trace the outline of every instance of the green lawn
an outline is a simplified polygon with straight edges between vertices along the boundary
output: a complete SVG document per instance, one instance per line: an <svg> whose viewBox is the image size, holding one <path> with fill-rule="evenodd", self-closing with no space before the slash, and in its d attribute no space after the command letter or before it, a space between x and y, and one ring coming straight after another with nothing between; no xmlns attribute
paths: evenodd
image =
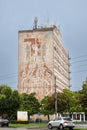
<svg viewBox="0 0 87 130"><path fill-rule="evenodd" d="M16 124L9 124L9 126L14 127L34 127L43 128L47 128L47 124L45 123L35 123L23 124L18 123Z"/></svg>
<svg viewBox="0 0 87 130"><path fill-rule="evenodd" d="M17 123L19 124L11 124L8 126L13 127L24 127L35 128L33 127L38 128L47 128L48 130L47 123L35 123L23 124ZM74 127L74 130L83 130L87 130L87 128L85 129L84 128L82 129L83 128L79 129L75 129ZM67 130L68 130L68 129L67 128Z"/></svg>
<svg viewBox="0 0 87 130"><path fill-rule="evenodd" d="M86 129L82 128L84 129L73 129L76 130L87 130L87 127Z"/></svg>

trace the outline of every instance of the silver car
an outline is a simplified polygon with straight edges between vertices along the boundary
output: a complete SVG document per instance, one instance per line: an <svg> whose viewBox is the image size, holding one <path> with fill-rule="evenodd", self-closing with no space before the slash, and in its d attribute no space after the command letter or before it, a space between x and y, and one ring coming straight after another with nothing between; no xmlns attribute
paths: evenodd
<svg viewBox="0 0 87 130"><path fill-rule="evenodd" d="M67 117L58 117L57 119L50 121L49 120L48 127L50 129L55 128L59 128L61 130L65 129L63 128L68 128L70 130L74 130L72 129L76 126L75 125L72 120L71 118Z"/></svg>

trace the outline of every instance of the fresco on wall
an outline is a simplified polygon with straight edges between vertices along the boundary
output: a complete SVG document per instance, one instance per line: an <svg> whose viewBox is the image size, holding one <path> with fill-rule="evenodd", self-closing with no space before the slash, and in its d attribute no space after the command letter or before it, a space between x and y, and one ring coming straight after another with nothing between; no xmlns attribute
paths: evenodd
<svg viewBox="0 0 87 130"><path fill-rule="evenodd" d="M53 77L52 72L48 65L47 66L47 62L49 63L49 61L47 61L49 57L50 57L49 49L49 45L50 45L48 42L49 36L50 38L51 33L46 33L42 39L42 37L36 38L38 37L28 37L23 39L22 52L23 61L21 61L21 66L23 67L20 67L20 71L18 72L20 72L19 76L20 82L20 87L22 92L26 92L29 93L33 92L38 93L38 99L42 94L42 96L47 95L52 91L52 87L53 83L52 78Z"/></svg>

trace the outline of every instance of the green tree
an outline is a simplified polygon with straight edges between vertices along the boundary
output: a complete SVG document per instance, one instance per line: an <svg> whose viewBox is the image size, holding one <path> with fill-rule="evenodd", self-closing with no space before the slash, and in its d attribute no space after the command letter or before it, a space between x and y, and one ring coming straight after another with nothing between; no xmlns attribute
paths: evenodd
<svg viewBox="0 0 87 130"><path fill-rule="evenodd" d="M10 109L9 106L9 100L10 96L12 93L12 91L10 87L6 85L1 85L0 88L0 98L1 96L0 105L0 111L2 111L1 115L4 116L4 115L8 115L8 110Z"/></svg>
<svg viewBox="0 0 87 130"><path fill-rule="evenodd" d="M12 91L11 87L10 87L6 85L1 85L0 88L0 115L3 116L7 116L9 119L11 116L11 115L15 114L18 108L19 108L20 102L20 97L17 90Z"/></svg>
<svg viewBox="0 0 87 130"><path fill-rule="evenodd" d="M66 94L67 100L67 111L71 113L71 112L75 112L83 110L81 108L81 105L79 103L79 96L78 92L74 92L67 89L65 89L64 92L65 96Z"/></svg>
<svg viewBox="0 0 87 130"><path fill-rule="evenodd" d="M80 97L79 95L79 101L82 107L82 112L83 110L86 114L87 112L87 78L86 80L83 84L82 86L82 90L80 91L79 92Z"/></svg>
<svg viewBox="0 0 87 130"><path fill-rule="evenodd" d="M25 93L21 94L21 103L20 110L23 110L28 112L29 118L31 114L32 115L37 113L41 110L39 110L40 106L40 103L39 103L37 98L36 100L35 93L28 94Z"/></svg>
<svg viewBox="0 0 87 130"><path fill-rule="evenodd" d="M6 102L6 96L2 94L0 94L0 115L3 117L4 114L6 114L6 106L5 108Z"/></svg>
<svg viewBox="0 0 87 130"><path fill-rule="evenodd" d="M67 103L68 101L68 100L67 96L63 93L59 92L57 95L57 112L60 113L64 113L62 112L67 111L68 107Z"/></svg>
<svg viewBox="0 0 87 130"><path fill-rule="evenodd" d="M48 117L48 120L50 120L49 117L50 114L54 114L54 97L52 96L53 97L46 96L42 99L41 104L41 113Z"/></svg>
<svg viewBox="0 0 87 130"><path fill-rule="evenodd" d="M9 108L8 113L9 117L13 117L12 116L17 114L17 111L20 107L20 95L17 90L14 90L10 96L9 101Z"/></svg>
<svg viewBox="0 0 87 130"><path fill-rule="evenodd" d="M6 85L1 85L0 88L0 93L6 96L7 100L9 98L12 93L12 91L11 87L10 87Z"/></svg>

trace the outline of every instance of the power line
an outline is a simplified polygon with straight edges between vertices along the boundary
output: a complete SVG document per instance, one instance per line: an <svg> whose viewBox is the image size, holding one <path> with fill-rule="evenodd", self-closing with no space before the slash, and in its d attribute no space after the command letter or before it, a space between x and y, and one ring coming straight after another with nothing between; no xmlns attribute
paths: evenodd
<svg viewBox="0 0 87 130"><path fill-rule="evenodd" d="M19 81L14 81L8 82L4 81L4 84L13 84L18 82ZM0 84L1 84L1 83L0 82Z"/></svg>
<svg viewBox="0 0 87 130"><path fill-rule="evenodd" d="M85 60L79 60L72 62L71 63L71 64L76 63L83 62L87 62L87 59L83 59Z"/></svg>
<svg viewBox="0 0 87 130"><path fill-rule="evenodd" d="M70 73L74 73L86 72L87 70L78 70L80 71L76 71L74 72L74 71Z"/></svg>
<svg viewBox="0 0 87 130"><path fill-rule="evenodd" d="M77 57L72 57L71 60L74 59L76 59L87 56L87 54L83 55L81 55Z"/></svg>
<svg viewBox="0 0 87 130"><path fill-rule="evenodd" d="M10 79L15 78L17 79L15 80L17 80L18 74L16 73L8 73L10 74L0 75L0 84L17 84L18 82L19 81L14 81ZM9 78L10 80L10 81L8 80ZM13 88L12 85L11 88ZM17 85L16 86L17 88ZM15 87L14 86L14 88L15 88Z"/></svg>
<svg viewBox="0 0 87 130"><path fill-rule="evenodd" d="M11 78L17 77L17 75L13 76L4 77L0 78L0 80L5 80Z"/></svg>
<svg viewBox="0 0 87 130"><path fill-rule="evenodd" d="M1 82L0 85L4 85L2 84L7 85L14 89L18 89L17 88L18 81L13 81L9 82L3 81L5 82ZM13 86L12 83L13 84L15 84L14 88Z"/></svg>
<svg viewBox="0 0 87 130"><path fill-rule="evenodd" d="M87 64L83 64L83 65L72 66L71 64L71 67L77 67L75 68L79 67L78 68L80 67L87 66Z"/></svg>
<svg viewBox="0 0 87 130"><path fill-rule="evenodd" d="M0 75L0 80L6 80L6 79L18 77L18 74L16 73L9 73L11 74Z"/></svg>
<svg viewBox="0 0 87 130"><path fill-rule="evenodd" d="M87 62L87 58L85 56L87 56L87 54L86 55L81 55L81 56L75 57L71 59L75 59L73 62L71 62L71 68L75 67L74 68L77 68L78 67L78 69L79 69L79 67L84 67L84 66L87 66L87 64L83 64ZM87 71L87 69L83 68L83 70L73 71L71 73L82 73L82 72L86 72ZM86 59L81 59L82 57L85 57ZM80 60L76 60L75 60L80 58ZM77 66L75 66L78 63L78 65ZM76 60L76 61L75 61ZM74 66L73 66L74 65Z"/></svg>
<svg viewBox="0 0 87 130"><path fill-rule="evenodd" d="M14 75L18 73L9 73L11 74L0 75L0 77L9 76L10 75Z"/></svg>

